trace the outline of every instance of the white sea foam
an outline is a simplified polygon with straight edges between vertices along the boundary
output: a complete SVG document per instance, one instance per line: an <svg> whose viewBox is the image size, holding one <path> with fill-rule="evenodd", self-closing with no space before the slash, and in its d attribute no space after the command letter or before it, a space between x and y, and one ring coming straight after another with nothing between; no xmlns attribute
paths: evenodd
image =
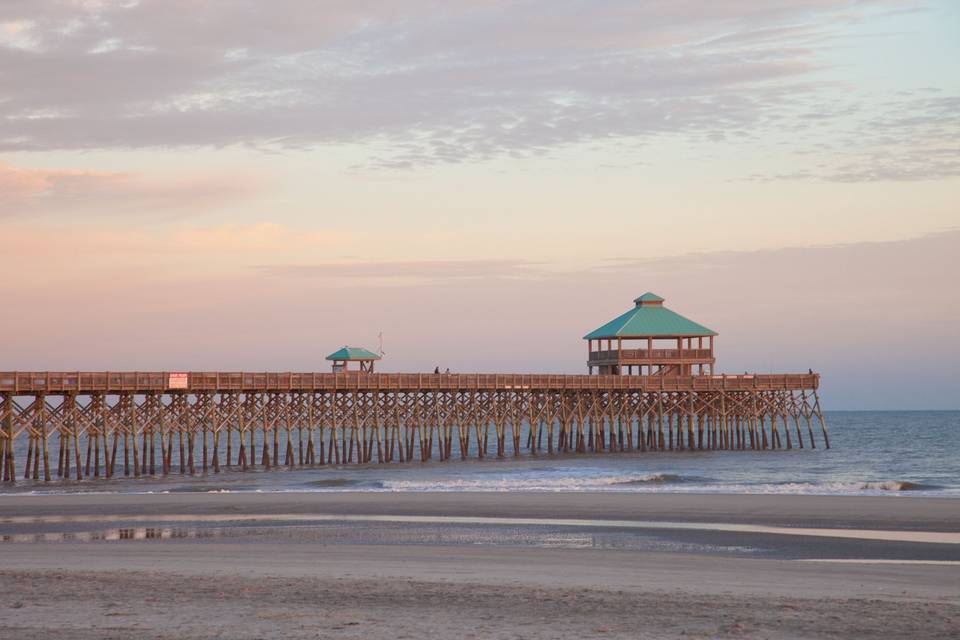
<svg viewBox="0 0 960 640"><path fill-rule="evenodd" d="M350 490L370 491L419 492L466 492L470 491L519 492L595 492L683 493L807 494L812 495L884 495L905 492L928 495L940 488L906 481L895 480L868 482L810 482L745 484L735 483L713 483L672 474L627 475L548 477L514 476L451 478L424 480L384 480L381 487L351 487Z"/></svg>
<svg viewBox="0 0 960 640"><path fill-rule="evenodd" d="M702 478L669 473L630 473L608 474L569 470L555 471L549 473L525 472L494 474L485 473L450 477L436 476L414 479L381 478L362 479L327 478L294 485L225 488L213 486L199 491L207 494L246 493L288 493L357 491L362 492L606 492L629 493L689 493L835 495L953 495L939 487L902 480L760 483L717 482ZM61 490L52 488L44 491L31 490L1 495L49 495L66 494L91 495L115 493L111 491ZM140 494L167 494L181 491L159 490L130 491L129 486L124 492Z"/></svg>
<svg viewBox="0 0 960 640"><path fill-rule="evenodd" d="M590 475L551 475L516 474L518 475L482 476L420 480L382 480L382 488L372 487L365 490L377 490L402 492L435 491L441 492L472 491L496 491L500 492L521 491L554 492L579 491L619 491L624 492L635 491L644 486L669 484L674 485L685 481L681 476L674 474L652 474ZM364 490L364 487L355 487L354 490Z"/></svg>
<svg viewBox="0 0 960 640"><path fill-rule="evenodd" d="M885 481L846 481L824 482L798 482L776 483L742 484L724 483L688 488L694 491L701 492L745 493L758 494L802 494L825 495L845 495L858 494L869 495L905 492L927 493L941 488L897 479Z"/></svg>

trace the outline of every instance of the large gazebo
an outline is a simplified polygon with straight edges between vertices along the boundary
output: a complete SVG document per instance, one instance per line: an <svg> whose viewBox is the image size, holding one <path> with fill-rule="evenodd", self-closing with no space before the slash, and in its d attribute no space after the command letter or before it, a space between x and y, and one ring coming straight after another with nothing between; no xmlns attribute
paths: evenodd
<svg viewBox="0 0 960 640"><path fill-rule="evenodd" d="M712 374L714 362L714 339L717 333L663 306L664 298L648 292L634 300L635 307L583 337L588 343L588 373L610 374L667 376Z"/></svg>
<svg viewBox="0 0 960 640"><path fill-rule="evenodd" d="M349 364L352 362L358 363L358 368L360 372L365 372L372 373L374 370L374 363L382 358L381 356L366 349L361 347L354 347L344 346L344 347L327 356L326 360L333 362L332 369L334 373L344 372L350 370Z"/></svg>

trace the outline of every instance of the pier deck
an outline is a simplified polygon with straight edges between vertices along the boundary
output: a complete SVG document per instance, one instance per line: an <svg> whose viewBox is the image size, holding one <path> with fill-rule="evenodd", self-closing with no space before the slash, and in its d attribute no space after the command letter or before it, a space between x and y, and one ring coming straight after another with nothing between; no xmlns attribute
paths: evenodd
<svg viewBox="0 0 960 640"><path fill-rule="evenodd" d="M823 445L830 446L818 401L819 374L643 376L617 375L336 373L169 372L0 372L0 455L3 481L12 482L18 477L17 458L26 456L23 478L42 479L127 476L219 471L224 467L289 467L340 464L389 463L507 455L635 451L769 449L817 446L812 421L819 422ZM51 463L50 448L57 448L55 465Z"/></svg>
<svg viewBox="0 0 960 640"><path fill-rule="evenodd" d="M346 372L342 373L200 372L175 373L167 372L0 372L0 392L30 395L38 393L54 394L73 393L152 393L172 391L225 392L229 391L272 392L352 390L486 390L491 391L517 389L552 390L654 390L674 391L817 389L819 385L819 374L700 375L682 376L570 375L530 374L428 374ZM171 381L182 381L185 374L185 386L171 386Z"/></svg>

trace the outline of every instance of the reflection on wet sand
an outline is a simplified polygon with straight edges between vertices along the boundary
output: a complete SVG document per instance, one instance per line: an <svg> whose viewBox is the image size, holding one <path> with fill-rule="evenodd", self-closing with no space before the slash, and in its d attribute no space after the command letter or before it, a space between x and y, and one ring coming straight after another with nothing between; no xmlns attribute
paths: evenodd
<svg viewBox="0 0 960 640"><path fill-rule="evenodd" d="M0 536L0 542L24 543L39 542L84 542L138 540L182 539L193 538L212 538L218 536L216 529L208 528L138 527L134 528L119 528L97 531L32 533L22 534L7 534Z"/></svg>
<svg viewBox="0 0 960 640"><path fill-rule="evenodd" d="M425 525L430 524L500 526L541 527L611 528L654 531L665 530L705 531L883 541L947 544L960 545L960 533L948 531L928 531L834 528L819 528L714 522L683 522L640 520L596 519L447 516L368 514L277 514L219 514L215 515L185 514L171 514L144 516L117 515L81 516L20 516L0 517L0 524L46 524L76 522L144 521L191 522L252 522L327 523L331 522L393 524L400 523Z"/></svg>
<svg viewBox="0 0 960 640"><path fill-rule="evenodd" d="M628 532L576 532L510 527L418 526L388 525L377 527L357 527L347 524L310 526L294 525L264 527L260 526L126 527L89 531L51 532L0 535L0 542L11 543L123 542L231 539L237 542L255 542L270 541L290 543L306 542L332 544L391 545L432 545L585 549L610 549L648 551L754 553L759 550L748 546L702 544L667 540L657 537Z"/></svg>

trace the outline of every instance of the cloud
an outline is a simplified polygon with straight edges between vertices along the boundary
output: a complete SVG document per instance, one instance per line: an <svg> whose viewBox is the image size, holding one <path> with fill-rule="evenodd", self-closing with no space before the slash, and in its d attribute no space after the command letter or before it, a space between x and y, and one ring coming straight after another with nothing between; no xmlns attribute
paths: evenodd
<svg viewBox="0 0 960 640"><path fill-rule="evenodd" d="M0 218L58 214L131 215L186 212L220 207L257 191L259 181L248 176L229 176L202 174L155 175L70 169L24 168L0 162Z"/></svg>
<svg viewBox="0 0 960 640"><path fill-rule="evenodd" d="M475 0L454 4L425 0L405 2L281 0L267 4L253 0L227 5L209 0L164 0L38 3L13 0L0 7L0 22L9 34L0 47L0 151L27 150L249 145L288 148L359 142L370 146L368 165L395 168L476 161L494 157L539 154L573 143L628 138L651 140L670 134L710 141L781 126L801 98L815 104L826 84L814 74L827 63L816 51L839 37L842 26L865 18L873 10L905 5L897 0L676 1L646 2L574 0Z"/></svg>
<svg viewBox="0 0 960 640"><path fill-rule="evenodd" d="M580 336L630 308L634 297L649 289L665 297L668 307L719 332L718 365L721 371L822 371L824 399L831 408L955 408L960 394L960 349L955 326L960 309L954 274L960 231L951 231L903 241L706 254L616 263L613 267L534 278L500 277L526 264L415 263L408 266L384 261L338 268L336 278L314 273L276 277L237 267L213 273L187 265L171 276L168 269L186 261L174 253L142 268L104 258L101 271L72 276L76 262L63 235L47 241L62 243L67 251L50 254L66 263L62 274L41 282L12 278L0 283L0 294L27 312L0 314L0 331L18 337L5 345L4 361L11 370L325 370L323 356L345 342L374 345L379 331L386 336L384 371L432 371L435 365L470 372L583 372L585 346ZM426 280L378 282L366 275L404 271ZM28 261L3 252L0 259L10 274ZM445 270L465 276L436 280ZM46 267L46 261L33 261L31 270Z"/></svg>
<svg viewBox="0 0 960 640"><path fill-rule="evenodd" d="M853 183L880 181L905 181L934 180L960 176L960 96L941 96L928 90L906 91L891 99L876 98L870 101L839 100L831 104L820 106L820 111L805 114L807 122L784 126L783 133L803 141L796 145L795 153L812 158L803 169L788 173L756 173L750 179L761 181L788 180L810 180Z"/></svg>
<svg viewBox="0 0 960 640"><path fill-rule="evenodd" d="M294 278L305 278L319 280L349 279L364 280L370 283L401 281L432 282L484 278L529 278L545 276L537 263L520 260L433 260L411 261L362 261L314 264L286 264L264 265L257 268L263 274L271 277Z"/></svg>
<svg viewBox="0 0 960 640"><path fill-rule="evenodd" d="M21 259L40 254L68 257L74 269L84 266L102 266L104 261L113 268L117 263L159 266L172 273L184 265L204 264L207 268L214 260L231 270L249 272L251 260L294 255L300 252L313 252L358 241L352 234L331 230L299 229L265 221L242 224L201 225L179 222L169 225L141 226L95 224L82 220L78 224L8 223L2 229L7 249L2 253L3 258ZM60 272L57 276L62 279L70 274ZM33 275L41 276L38 269Z"/></svg>
<svg viewBox="0 0 960 640"><path fill-rule="evenodd" d="M252 252L273 252L289 255L304 250L328 249L333 246L339 245L346 246L358 240L355 234L330 230L311 230L297 229L271 222L258 222L249 224L227 224L211 226L203 226L191 225L179 227L173 234L172 241L180 250L189 251L216 252L220 253L237 252L245 254Z"/></svg>
<svg viewBox="0 0 960 640"><path fill-rule="evenodd" d="M731 288L740 286L753 291L770 290L762 296L782 301L794 297L791 286L807 293L793 305L798 310L814 291L818 301L834 300L852 312L856 312L858 299L890 302L925 296L937 296L953 279L951 254L960 246L960 229L950 229L905 240L866 242L818 246L791 247L752 251L727 251L696 253L645 259L615 258L588 272L605 278L620 278L627 276L672 281L700 274L704 278L724 281L729 286L709 292L710 300L730 297ZM944 302L960 305L960 296L946 296ZM784 288L775 288L778 281L784 282ZM925 281L922 287L917 284L920 278ZM736 304L729 309L735 313ZM819 285L830 282L829 287Z"/></svg>

